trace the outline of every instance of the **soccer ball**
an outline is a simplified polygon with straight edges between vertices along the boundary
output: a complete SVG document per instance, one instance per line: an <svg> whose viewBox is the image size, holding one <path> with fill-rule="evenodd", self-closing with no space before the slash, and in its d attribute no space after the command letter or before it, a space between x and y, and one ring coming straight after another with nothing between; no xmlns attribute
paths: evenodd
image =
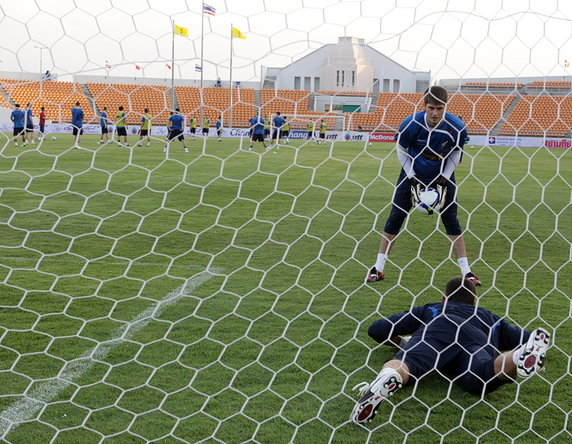
<svg viewBox="0 0 572 444"><path fill-rule="evenodd" d="M416 202L415 209L423 214L428 215L432 215L436 211L440 210L442 206L442 193L438 190L434 188L427 188L420 190L416 198Z"/></svg>
<svg viewBox="0 0 572 444"><path fill-rule="evenodd" d="M54 136L52 136L52 140L56 140L56 137Z"/></svg>

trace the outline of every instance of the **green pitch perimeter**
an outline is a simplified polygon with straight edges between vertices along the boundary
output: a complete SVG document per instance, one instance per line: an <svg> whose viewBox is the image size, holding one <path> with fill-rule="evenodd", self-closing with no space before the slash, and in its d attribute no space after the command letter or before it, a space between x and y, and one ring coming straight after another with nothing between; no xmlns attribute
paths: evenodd
<svg viewBox="0 0 572 444"><path fill-rule="evenodd" d="M0 429L6 442L110 443L171 442L351 443L374 442L450 443L485 442L571 442L569 358L572 353L572 323L570 319L572 216L571 196L572 164L570 150L468 147L456 172L469 258L481 280L480 304L525 327L545 326L554 333L555 346L549 351L545 373L521 384L504 387L484 399L464 393L437 374L398 392L366 428L347 422L357 394L350 389L360 381L369 381L395 350L377 347L366 333L373 319L437 299L446 280L459 272L450 255L450 245L436 217L412 214L393 251L383 283L364 285L365 274L374 261L399 167L391 144L339 143L322 145L297 143L264 153L260 144L250 154L238 139L189 141L189 154L175 141L167 158L161 140L154 140L151 147L100 146L95 136L84 136L81 149L71 149L72 136L59 134L57 140L23 148L3 141L0 156Z"/></svg>

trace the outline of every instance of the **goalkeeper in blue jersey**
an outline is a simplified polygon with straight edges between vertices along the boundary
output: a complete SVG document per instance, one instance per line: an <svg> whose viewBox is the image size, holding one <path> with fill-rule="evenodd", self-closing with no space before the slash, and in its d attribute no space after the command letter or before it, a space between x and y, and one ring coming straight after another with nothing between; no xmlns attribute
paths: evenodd
<svg viewBox="0 0 572 444"><path fill-rule="evenodd" d="M513 325L492 312L477 306L476 287L471 280L455 277L448 282L440 302L414 307L410 310L377 320L369 327L368 334L379 343L400 347L394 358L386 362L376 379L370 384L364 382L355 387L361 389L361 395L352 412L350 420L362 424L373 419L381 402L393 394L411 379L418 380L436 370L449 376L464 390L481 396L515 380L517 376L524 378L530 377L543 368L546 354L550 340L550 334L541 327L529 332Z"/></svg>
<svg viewBox="0 0 572 444"><path fill-rule="evenodd" d="M455 115L445 112L448 95L444 88L435 85L425 91L424 96L425 110L408 117L402 122L395 137L398 157L402 167L393 196L391 211L384 228L377 261L367 275L366 282L376 282L384 279L384 267L389 253L408 213L413 206L412 195L414 191L427 187L438 188L444 201L439 215L452 244L462 275L478 286L482 284L471 270L468 262L465 244L457 214L457 189L454 171L461 159L463 146L468 138L465 124Z"/></svg>

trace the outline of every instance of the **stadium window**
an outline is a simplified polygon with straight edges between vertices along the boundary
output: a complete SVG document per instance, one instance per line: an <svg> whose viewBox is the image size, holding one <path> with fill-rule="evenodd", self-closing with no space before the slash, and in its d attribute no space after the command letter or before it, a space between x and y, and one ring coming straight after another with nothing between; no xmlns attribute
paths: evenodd
<svg viewBox="0 0 572 444"><path fill-rule="evenodd" d="M294 89L296 90L300 90L301 88L301 78L299 76L295 76L294 79Z"/></svg>
<svg viewBox="0 0 572 444"><path fill-rule="evenodd" d="M306 90L310 90L311 84L311 77L304 77L304 89Z"/></svg>
<svg viewBox="0 0 572 444"><path fill-rule="evenodd" d="M341 85L339 86L345 86L345 71L341 71Z"/></svg>
<svg viewBox="0 0 572 444"><path fill-rule="evenodd" d="M336 86L340 87L340 72L338 69L336 72Z"/></svg>
<svg viewBox="0 0 572 444"><path fill-rule="evenodd" d="M320 90L320 77L314 77L314 87L313 91L317 91Z"/></svg>
<svg viewBox="0 0 572 444"><path fill-rule="evenodd" d="M355 70L352 70L351 73L351 86L354 87L355 87Z"/></svg>
<svg viewBox="0 0 572 444"><path fill-rule="evenodd" d="M390 92L389 79L383 79L383 92Z"/></svg>
<svg viewBox="0 0 572 444"><path fill-rule="evenodd" d="M398 79L394 79L393 84L393 92L399 92L400 90L400 80Z"/></svg>

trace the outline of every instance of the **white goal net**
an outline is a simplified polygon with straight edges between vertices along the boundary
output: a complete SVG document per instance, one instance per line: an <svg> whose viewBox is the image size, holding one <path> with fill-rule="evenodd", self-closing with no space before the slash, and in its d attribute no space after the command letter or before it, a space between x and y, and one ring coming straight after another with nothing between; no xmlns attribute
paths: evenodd
<svg viewBox="0 0 572 444"><path fill-rule="evenodd" d="M448 2L351 0L273 1L74 1L0 0L0 436L2 442L184 442L331 443L386 442L571 443L572 258L572 78L570 74L572 3L553 1ZM483 283L478 289L478 304L528 332L540 326L553 335L543 371L482 396L461 390L455 376L439 370L405 386L381 404L374 420L362 426L349 419L359 394L351 389L362 381L371 382L397 349L375 343L367 334L372 322L440 299L447 281L461 272L440 218L410 212L386 263L382 282L364 282L375 263L400 168L393 138L403 118L423 110L423 90L437 84L448 90L447 111L459 118L469 133L456 174L459 210L470 267ZM290 136L267 148L254 138L249 148L251 117L275 118L279 111L290 125ZM81 129L73 118L72 107L83 110ZM322 122L325 143L318 144Z"/></svg>

